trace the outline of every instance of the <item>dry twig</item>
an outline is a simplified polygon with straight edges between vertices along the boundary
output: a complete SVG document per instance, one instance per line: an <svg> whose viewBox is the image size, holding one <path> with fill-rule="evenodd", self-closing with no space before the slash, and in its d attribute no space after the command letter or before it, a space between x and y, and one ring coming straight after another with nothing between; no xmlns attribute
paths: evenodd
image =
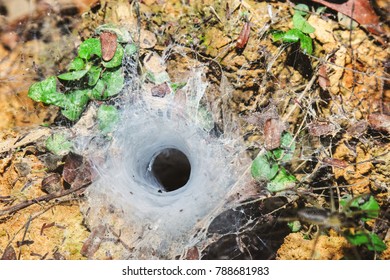
<svg viewBox="0 0 390 280"><path fill-rule="evenodd" d="M74 187L69 189L60 191L46 195L41 196L36 198L24 201L16 205L0 210L0 217L12 214L20 210L28 207L34 204L36 204L44 201L45 202L68 195L83 189L87 187L89 185L81 185L81 186L74 188Z"/></svg>

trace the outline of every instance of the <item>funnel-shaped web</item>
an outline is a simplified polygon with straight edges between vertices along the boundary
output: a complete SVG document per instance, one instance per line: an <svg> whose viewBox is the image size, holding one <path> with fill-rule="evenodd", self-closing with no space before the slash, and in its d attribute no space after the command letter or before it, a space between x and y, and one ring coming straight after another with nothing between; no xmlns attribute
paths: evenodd
<svg viewBox="0 0 390 280"><path fill-rule="evenodd" d="M147 96L141 94L142 98L133 98L123 108L120 125L113 135L111 146L105 153L106 160L94 162L100 177L88 189L86 196L88 200L85 210L86 222L92 229L103 225L115 232L120 233L121 237L132 249L123 250L122 258L147 259L172 259L183 254L186 249L201 243L204 249L207 245L207 229L212 220L225 210L225 204L242 178L249 165L249 161L245 154L245 148L238 138L229 133L213 133L211 124L216 117L210 110L200 105L208 85L202 79L202 70L193 73L180 94L169 94L163 98ZM138 94L134 88L129 87L128 94L132 96Z"/></svg>

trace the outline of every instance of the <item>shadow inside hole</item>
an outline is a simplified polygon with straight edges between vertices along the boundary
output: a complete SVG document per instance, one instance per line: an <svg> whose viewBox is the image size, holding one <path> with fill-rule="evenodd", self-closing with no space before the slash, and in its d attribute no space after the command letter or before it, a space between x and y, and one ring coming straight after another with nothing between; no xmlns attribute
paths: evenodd
<svg viewBox="0 0 390 280"><path fill-rule="evenodd" d="M159 182L166 192L170 192L179 189L185 185L188 181L190 177L191 171L191 165L187 157L184 153L179 150L172 148L167 148L159 152L159 153L154 159L152 166L152 173L156 180Z"/></svg>

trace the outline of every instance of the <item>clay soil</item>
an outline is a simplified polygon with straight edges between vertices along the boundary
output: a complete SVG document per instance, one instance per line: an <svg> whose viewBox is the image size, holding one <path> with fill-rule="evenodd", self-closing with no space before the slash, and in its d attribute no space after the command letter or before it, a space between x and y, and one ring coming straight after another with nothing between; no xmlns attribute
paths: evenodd
<svg viewBox="0 0 390 280"><path fill-rule="evenodd" d="M217 90L225 78L231 87L229 105L235 116L249 154L254 158L260 149L270 144L280 133L278 126L289 132L297 138L297 150L287 168L298 180L289 207L294 210L312 207L327 209L333 213L340 212L338 199L346 194L356 196L373 195L380 205L379 217L365 225L366 230L377 234L387 245L388 249L382 252L374 252L361 248L354 248L343 236L344 225L335 227L330 223L315 224L303 220L299 230L286 236L275 254L275 259L336 259L351 258L390 259L389 203L390 169L390 130L389 49L386 41L389 29L384 16L390 12L388 2L375 1L375 11L380 21L381 32L373 32L363 24L350 29L350 20L344 23L337 16L337 11L328 9L320 15L314 11L320 5L309 1L304 2L313 8L307 20L316 29L310 36L313 43L313 54L305 55L296 44L274 42L270 33L274 30L286 31L292 28L293 5L300 2L237 0L215 1L144 0L140 1L35 1L30 7L25 0L11 1L0 1L0 254L5 259L58 259L115 258L115 252L110 252L110 240L101 243L99 248L90 249L91 231L84 225L79 206L83 199L82 191L70 192L66 195L34 202L29 207L17 207L46 195L41 181L49 176L54 176L60 192L70 187L62 177L64 157L55 156L46 150L44 142L54 129L73 125L62 120L56 107L33 102L26 96L30 85L35 82L64 71L81 41L93 35L96 27L104 23L111 23L128 28L134 35L139 33L140 58L153 51L165 58L167 70L174 83L182 82L194 60L206 66L211 100L218 98ZM357 231L363 225L355 223L347 226ZM17 2L22 9L13 7L9 2ZM275 127L266 128L272 119ZM123 241L118 237L116 243Z"/></svg>

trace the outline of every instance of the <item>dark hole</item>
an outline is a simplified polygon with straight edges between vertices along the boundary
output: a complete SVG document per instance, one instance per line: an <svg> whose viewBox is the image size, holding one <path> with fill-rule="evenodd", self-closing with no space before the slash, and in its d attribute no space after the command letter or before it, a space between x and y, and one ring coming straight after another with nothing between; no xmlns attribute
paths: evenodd
<svg viewBox="0 0 390 280"><path fill-rule="evenodd" d="M152 165L152 172L155 177L160 183L164 190L168 192L176 190L184 186L188 181L190 177L191 171L191 166L189 161L187 157L184 153L179 150L171 148L168 148L163 150L156 156Z"/></svg>
<svg viewBox="0 0 390 280"><path fill-rule="evenodd" d="M2 16L6 16L8 15L8 11L6 7L2 4L0 4L0 15Z"/></svg>
<svg viewBox="0 0 390 280"><path fill-rule="evenodd" d="M292 44L287 57L286 64L292 67L297 71L304 77L308 79L312 77L313 73L313 69L311 65L311 61L309 56L304 53L300 50L300 45L297 43L293 43L295 44Z"/></svg>

